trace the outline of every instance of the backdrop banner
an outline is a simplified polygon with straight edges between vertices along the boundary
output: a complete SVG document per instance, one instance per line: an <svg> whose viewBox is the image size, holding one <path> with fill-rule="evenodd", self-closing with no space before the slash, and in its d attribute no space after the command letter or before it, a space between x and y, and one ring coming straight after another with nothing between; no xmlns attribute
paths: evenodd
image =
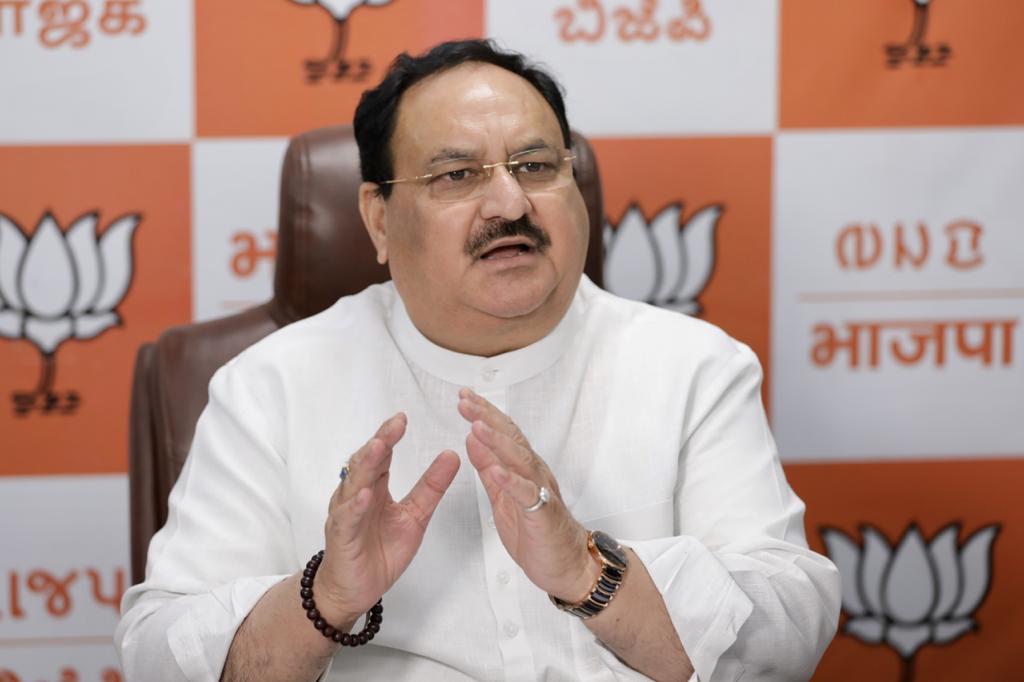
<svg viewBox="0 0 1024 682"><path fill-rule="evenodd" d="M121 682L112 635L129 578L127 458L131 377L136 349L170 326L229 315L270 298L281 164L289 137L316 127L350 122L360 95L401 51L417 53L447 38L490 37L541 62L565 85L570 123L593 142L605 189L605 286L614 293L713 322L755 349L765 369L764 397L789 481L807 503L807 540L836 562L844 578L839 633L820 664L815 680L995 680L1020 678L1016 653L1024 628L1016 609L1024 593L1024 349L1024 52L1024 3L1013 0L528 0L0 0L0 519L0 682Z"/></svg>

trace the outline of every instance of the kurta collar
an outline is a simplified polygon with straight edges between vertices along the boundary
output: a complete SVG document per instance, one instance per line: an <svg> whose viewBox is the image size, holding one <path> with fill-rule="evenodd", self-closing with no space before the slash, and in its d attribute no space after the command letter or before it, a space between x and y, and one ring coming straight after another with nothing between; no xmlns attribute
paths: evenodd
<svg viewBox="0 0 1024 682"><path fill-rule="evenodd" d="M489 358L459 353L438 346L425 337L413 324L396 289L388 323L389 331L404 356L425 371L449 383L485 390L502 389L535 376L552 366L564 353L581 326L583 303L578 289L567 312L559 323L548 335L529 346Z"/></svg>

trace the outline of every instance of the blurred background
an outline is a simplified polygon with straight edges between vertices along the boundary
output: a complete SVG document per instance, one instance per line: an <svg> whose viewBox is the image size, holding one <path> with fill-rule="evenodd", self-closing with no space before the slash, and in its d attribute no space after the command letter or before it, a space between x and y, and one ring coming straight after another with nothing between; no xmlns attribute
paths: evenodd
<svg viewBox="0 0 1024 682"><path fill-rule="evenodd" d="M1024 3L1011 0L221 0L0 0L0 682L115 682L121 679L111 641L120 596L129 582L127 460L131 377L135 350L169 326L231 314L271 297L281 158L290 135L350 120L361 91L377 82L394 55L457 38L489 36L546 64L566 88L569 120L596 148L605 197L605 286L615 293L710 320L755 349L766 371L764 396L789 481L807 503L807 541L839 564L844 580L842 621L815 680L1017 680L1024 571L1024 291Z"/></svg>

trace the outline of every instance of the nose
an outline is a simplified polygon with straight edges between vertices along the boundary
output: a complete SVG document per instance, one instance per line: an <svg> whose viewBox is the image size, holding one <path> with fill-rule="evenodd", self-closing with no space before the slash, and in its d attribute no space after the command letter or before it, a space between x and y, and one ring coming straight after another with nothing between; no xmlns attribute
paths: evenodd
<svg viewBox="0 0 1024 682"><path fill-rule="evenodd" d="M515 220L527 214L532 209L528 197L514 176L504 167L499 166L493 169L482 198L480 206L481 217L485 219L502 218L508 220Z"/></svg>

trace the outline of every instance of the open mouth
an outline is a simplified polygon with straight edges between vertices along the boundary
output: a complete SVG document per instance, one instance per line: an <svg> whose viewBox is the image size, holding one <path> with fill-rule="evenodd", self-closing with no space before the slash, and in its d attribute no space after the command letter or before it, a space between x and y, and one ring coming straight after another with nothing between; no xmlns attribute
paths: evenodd
<svg viewBox="0 0 1024 682"><path fill-rule="evenodd" d="M525 254L533 253L537 250L529 243L519 241L514 243L499 243L489 248L481 254L480 260L496 260L512 258Z"/></svg>

